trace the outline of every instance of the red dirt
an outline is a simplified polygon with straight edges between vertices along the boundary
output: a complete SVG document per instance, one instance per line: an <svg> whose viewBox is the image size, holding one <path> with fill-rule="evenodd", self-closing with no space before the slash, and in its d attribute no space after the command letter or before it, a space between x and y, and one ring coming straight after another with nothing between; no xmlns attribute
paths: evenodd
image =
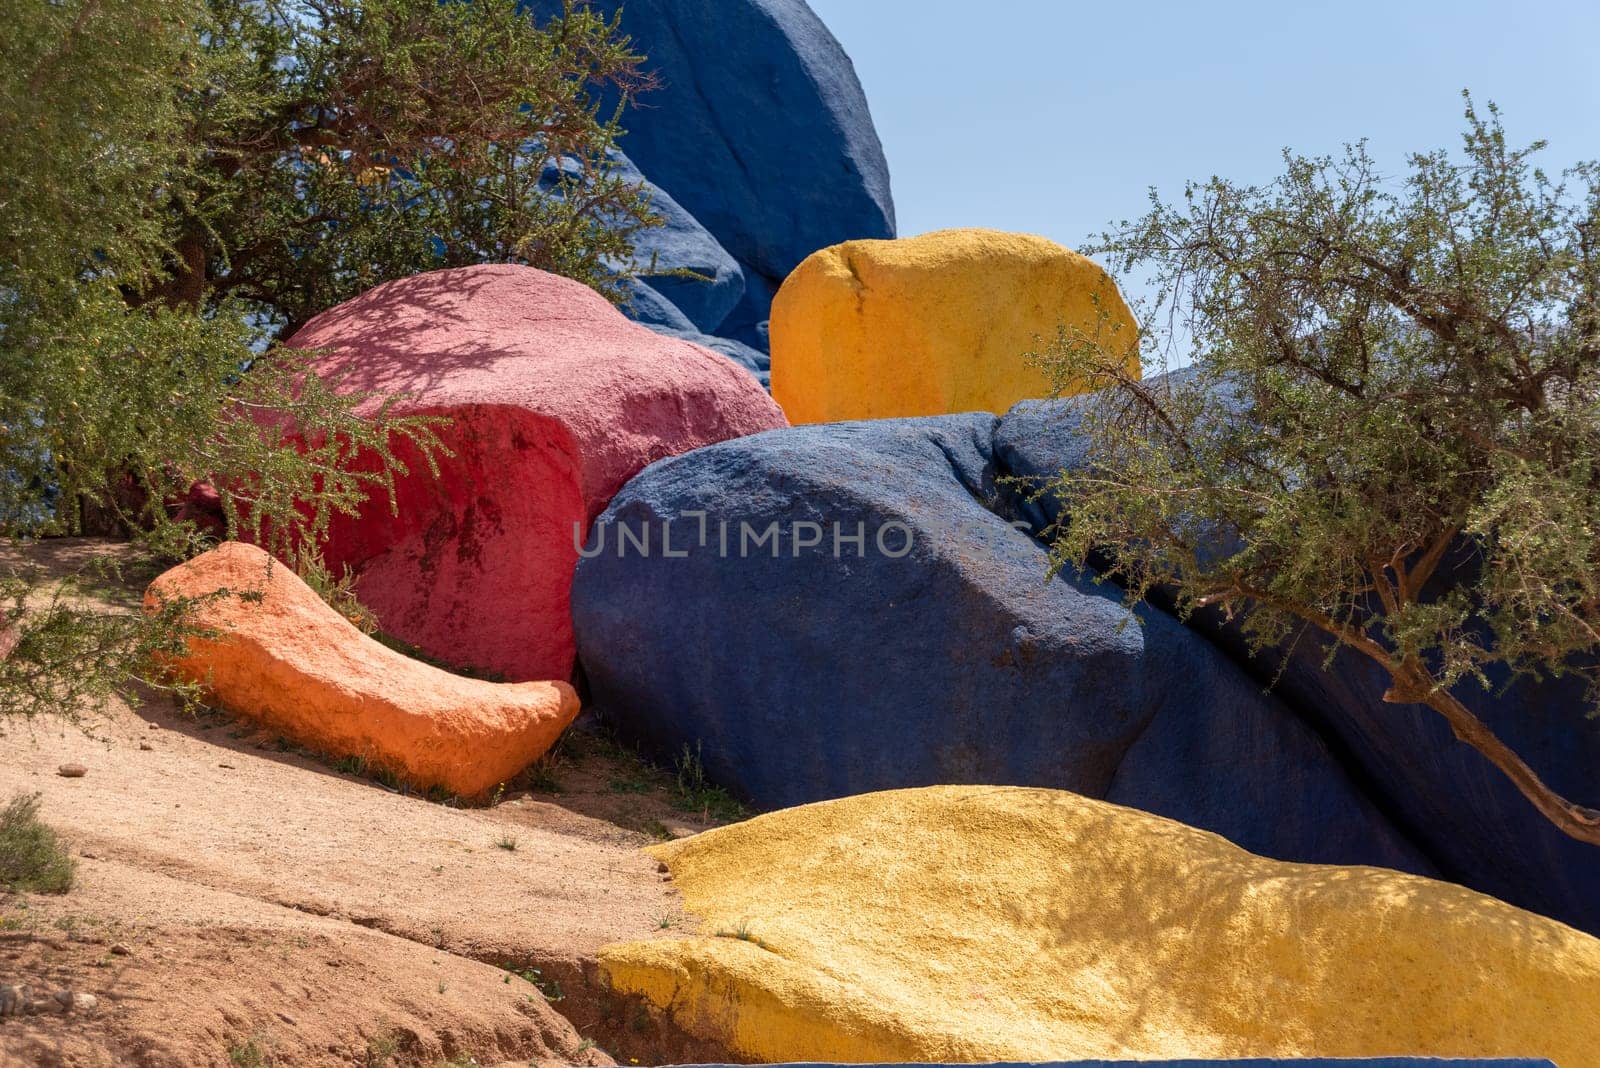
<svg viewBox="0 0 1600 1068"><path fill-rule="evenodd" d="M189 714L153 691L136 708L113 701L86 732L57 719L0 724L0 802L22 791L43 794L42 817L60 832L79 862L79 884L65 896L0 894L0 984L21 982L43 994L66 988L98 997L94 1014L0 1019L0 1065L358 1065L435 1066L470 1055L479 1066L506 1063L672 1063L723 1059L722 1052L661 1031L638 1007L612 998L592 982L594 951L607 942L676 934L683 920L669 881L638 848L659 836L692 833L708 823L676 811L669 780L587 730L570 731L541 777L515 784L494 808L463 808L426 801L344 773L246 723L218 714ZM29 553L56 575L118 549L91 542L58 541ZM132 611L148 574L96 594ZM56 774L66 762L85 765L82 779ZM0 550L0 571L16 554Z"/></svg>

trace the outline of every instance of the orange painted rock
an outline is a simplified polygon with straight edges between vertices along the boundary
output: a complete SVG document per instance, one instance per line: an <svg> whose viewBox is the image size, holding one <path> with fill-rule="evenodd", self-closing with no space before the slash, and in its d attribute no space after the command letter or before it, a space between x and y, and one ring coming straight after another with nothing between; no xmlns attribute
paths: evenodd
<svg viewBox="0 0 1600 1068"><path fill-rule="evenodd" d="M579 698L565 682L492 683L455 676L396 652L369 638L331 607L289 569L255 546L230 541L157 577L145 594L146 611L181 598L194 599L192 619L208 633L189 640L186 656L171 662L176 675L204 686L221 706L257 721L302 744L335 756L358 756L421 787L439 786L467 797L508 779L544 753L579 712Z"/></svg>

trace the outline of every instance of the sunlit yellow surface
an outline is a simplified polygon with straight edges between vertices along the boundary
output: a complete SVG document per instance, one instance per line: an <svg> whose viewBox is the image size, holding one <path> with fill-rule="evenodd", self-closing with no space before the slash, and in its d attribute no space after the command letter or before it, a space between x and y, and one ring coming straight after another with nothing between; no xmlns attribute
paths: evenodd
<svg viewBox="0 0 1600 1068"><path fill-rule="evenodd" d="M600 960L610 984L671 1013L681 1025L750 1059L869 1061L1368 1055L1545 1056L1564 1068L1600 1066L1600 940L1456 886L1377 869L1286 864L1255 857L1214 835L1144 813L1058 791L989 787L937 787L866 795L777 812L655 848L702 928L700 936L607 947Z"/></svg>
<svg viewBox="0 0 1600 1068"><path fill-rule="evenodd" d="M928 415L970 411L1004 412L1019 400L1051 395L1050 376L1023 356L1056 338L1060 326L1082 330L1104 345L1131 352L1135 337L1133 318L1111 279L1093 262L1040 236L961 228L901 239L850 241L813 253L787 278L773 302L770 325L772 393L792 423Z"/></svg>

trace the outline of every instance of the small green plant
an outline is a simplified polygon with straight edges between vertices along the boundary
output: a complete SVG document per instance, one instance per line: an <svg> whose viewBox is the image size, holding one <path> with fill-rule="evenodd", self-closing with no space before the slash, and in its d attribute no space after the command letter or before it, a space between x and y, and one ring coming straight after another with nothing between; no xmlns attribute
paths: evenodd
<svg viewBox="0 0 1600 1068"><path fill-rule="evenodd" d="M564 1000L564 993L559 981L545 976L539 968L530 965L519 969L512 968L508 970L508 981L510 976L514 975L535 986L548 1001L555 1002Z"/></svg>
<svg viewBox="0 0 1600 1068"><path fill-rule="evenodd" d="M339 759L334 765L335 770L342 773L362 777L367 775L369 767L366 757L358 755L348 755Z"/></svg>
<svg viewBox="0 0 1600 1068"><path fill-rule="evenodd" d="M709 781L704 770L701 745L698 741L692 749L686 742L675 764L676 776L675 807L687 812L698 813L705 819L720 822L731 822L743 819L748 815L746 809L725 790Z"/></svg>
<svg viewBox="0 0 1600 1068"><path fill-rule="evenodd" d="M271 1063L269 1055L262 1041L256 1036L252 1036L230 1046L228 1050L229 1063L237 1068L264 1068Z"/></svg>
<svg viewBox="0 0 1600 1068"><path fill-rule="evenodd" d="M365 1053L365 1068L384 1068L399 1054L401 1042L397 1034L391 1031L387 1031L382 1034L369 1039Z"/></svg>
<svg viewBox="0 0 1600 1068"><path fill-rule="evenodd" d="M648 819L641 826L642 831L659 841L670 841L675 837L669 827L658 819Z"/></svg>
<svg viewBox="0 0 1600 1068"><path fill-rule="evenodd" d="M377 629L377 617L359 601L355 591L355 575L342 566L340 574L336 576L318 554L303 552L290 553L289 562L299 577L331 607L365 634L372 635Z"/></svg>
<svg viewBox="0 0 1600 1068"><path fill-rule="evenodd" d="M17 795L0 812L0 884L12 892L25 891L65 894L73 886L75 863L54 831L39 819L40 794Z"/></svg>
<svg viewBox="0 0 1600 1068"><path fill-rule="evenodd" d="M657 917L657 923L658 929L667 930L679 925L681 921L680 918L669 913L665 913Z"/></svg>
<svg viewBox="0 0 1600 1068"><path fill-rule="evenodd" d="M546 794L561 794L563 789L556 773L563 760L552 750L530 766L526 774L529 789L534 792Z"/></svg>
<svg viewBox="0 0 1600 1068"><path fill-rule="evenodd" d="M651 792L652 784L645 778L614 777L610 782L610 788L614 793L645 794Z"/></svg>
<svg viewBox="0 0 1600 1068"><path fill-rule="evenodd" d="M518 837L508 834L502 834L494 843L498 848L509 852L517 851L518 846Z"/></svg>
<svg viewBox="0 0 1600 1068"><path fill-rule="evenodd" d="M750 943L764 949L769 947L762 939L754 935L747 920L743 920L731 929L719 929L716 933L716 937L733 939Z"/></svg>

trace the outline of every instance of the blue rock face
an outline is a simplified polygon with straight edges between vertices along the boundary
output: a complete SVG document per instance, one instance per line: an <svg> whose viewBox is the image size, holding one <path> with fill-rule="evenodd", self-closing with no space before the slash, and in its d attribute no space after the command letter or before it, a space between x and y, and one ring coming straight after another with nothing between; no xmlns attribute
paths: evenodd
<svg viewBox="0 0 1600 1068"><path fill-rule="evenodd" d="M691 327L684 329L674 328L664 324L646 323L655 332L687 340L720 353L749 371L763 387L770 389L770 357L766 352L731 338L703 334Z"/></svg>
<svg viewBox="0 0 1600 1068"><path fill-rule="evenodd" d="M662 225L639 231L634 237L635 265L639 277L698 330L713 331L741 301L746 285L741 267L693 215L661 188L647 181L629 159L618 152L614 160L616 176L630 182L643 182L648 187L653 212L662 218ZM694 278L676 272L692 272Z"/></svg>
<svg viewBox="0 0 1600 1068"><path fill-rule="evenodd" d="M572 604L580 657L600 713L665 759L697 746L708 774L763 807L787 806L865 791L945 782L1054 786L1138 807L1221 833L1249 850L1283 859L1383 865L1431 874L1431 868L1362 796L1315 733L1206 641L1157 610L1131 616L1113 595L1066 575L1046 584L1047 556L1038 542L1000 517L993 415L971 415L800 427L722 443L656 463L629 482L598 521L575 579Z"/></svg>
<svg viewBox="0 0 1600 1068"><path fill-rule="evenodd" d="M701 299L657 278L650 284L681 308L701 332L726 336L766 352L765 327L772 295L794 267L814 250L849 239L894 236L894 216L887 165L853 66L838 43L803 0L590 0L590 8L609 17L622 10L621 25L662 85L623 117L622 147L654 185L663 190L739 262L744 289L724 311L722 293L706 307L685 306ZM560 13L561 0L530 0L524 5L542 19Z"/></svg>
<svg viewBox="0 0 1600 1068"><path fill-rule="evenodd" d="M1443 877L1594 933L1600 933L1600 849L1574 841L1549 824L1495 767L1455 738L1442 718L1424 706L1384 704L1388 681L1383 668L1358 653L1342 650L1325 671L1326 643L1318 638L1304 638L1285 659L1280 653L1251 658L1238 634L1216 619L1197 614L1191 625L1331 740L1368 795L1426 855ZM1506 690L1500 678L1492 692L1464 683L1455 693L1555 789L1578 803L1600 807L1600 721L1585 717L1582 688L1568 680L1522 681ZM1022 403L1002 418L995 437L995 452L1007 470L1019 476L1049 476L1084 463L1084 441L1078 430L1085 397L1059 401ZM1036 527L1058 516L1057 503L1013 493L1005 508ZM1219 412L1236 408L1230 398L1218 397ZM1464 553L1454 566L1470 568L1472 558Z"/></svg>

